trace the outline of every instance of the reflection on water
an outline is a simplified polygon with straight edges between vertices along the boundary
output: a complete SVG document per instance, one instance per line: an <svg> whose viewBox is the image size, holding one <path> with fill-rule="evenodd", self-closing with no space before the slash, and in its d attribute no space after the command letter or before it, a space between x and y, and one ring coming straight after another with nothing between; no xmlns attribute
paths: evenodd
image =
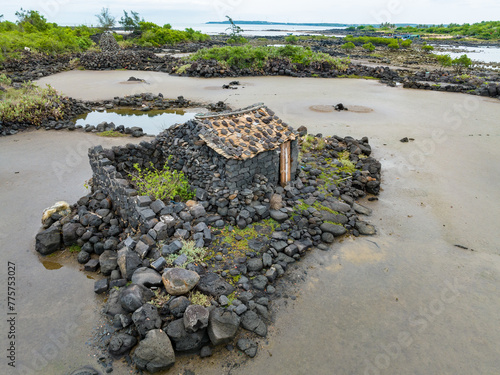
<svg viewBox="0 0 500 375"><path fill-rule="evenodd" d="M142 128L145 133L155 135L175 124L183 123L194 118L196 113L178 109L174 110L160 110L142 111L128 108L126 109L117 109L102 111L93 111L76 118L75 125L79 125L84 126L88 124L95 126L102 122L113 122L116 126L123 125L126 127L132 127L137 126Z"/></svg>

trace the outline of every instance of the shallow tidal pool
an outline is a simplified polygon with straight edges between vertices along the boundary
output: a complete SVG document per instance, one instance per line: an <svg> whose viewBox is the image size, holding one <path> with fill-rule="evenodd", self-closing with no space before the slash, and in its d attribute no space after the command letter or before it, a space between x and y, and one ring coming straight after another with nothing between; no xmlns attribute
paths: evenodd
<svg viewBox="0 0 500 375"><path fill-rule="evenodd" d="M123 125L126 127L132 127L136 126L141 127L146 134L156 135L160 133L164 130L176 124L184 123L194 118L197 113L202 109L193 109L187 111L183 109L167 110L158 110L144 111L127 108L125 109L112 109L104 111L99 111L95 110L80 116L75 119L75 125L80 125L85 127L86 123L95 126L102 122L113 122L116 126Z"/></svg>

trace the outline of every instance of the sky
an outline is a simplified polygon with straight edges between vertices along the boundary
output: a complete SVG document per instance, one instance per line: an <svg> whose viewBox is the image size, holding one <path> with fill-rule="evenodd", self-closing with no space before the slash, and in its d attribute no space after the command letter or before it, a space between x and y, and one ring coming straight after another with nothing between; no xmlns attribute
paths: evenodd
<svg viewBox="0 0 500 375"><path fill-rule="evenodd" d="M16 21L15 12L22 8L26 10L37 10L50 22L54 22L60 25L97 25L96 15L104 8L108 8L111 13L118 21L125 11L133 10L146 20L161 25L168 23L173 24L198 24L210 21L224 21L227 14L234 20L259 20L281 22L316 22L362 24L379 24L383 22L398 23L420 23L424 24L471 23L483 21L500 20L500 1L496 0L346 0L339 1L313 0L302 1L280 0L148 0L144 1L134 0L21 0L17 1L1 0L0 13L4 15L4 20Z"/></svg>

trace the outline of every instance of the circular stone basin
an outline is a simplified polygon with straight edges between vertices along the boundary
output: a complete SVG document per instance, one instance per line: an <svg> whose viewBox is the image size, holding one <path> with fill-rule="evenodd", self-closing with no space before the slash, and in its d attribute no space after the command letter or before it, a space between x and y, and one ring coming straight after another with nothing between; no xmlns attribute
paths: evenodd
<svg viewBox="0 0 500 375"><path fill-rule="evenodd" d="M345 106L348 110L348 112L362 113L366 113L373 112L373 109L365 106L355 105L345 105ZM316 112L327 113L336 111L335 110L334 105L314 105L309 107L310 110Z"/></svg>

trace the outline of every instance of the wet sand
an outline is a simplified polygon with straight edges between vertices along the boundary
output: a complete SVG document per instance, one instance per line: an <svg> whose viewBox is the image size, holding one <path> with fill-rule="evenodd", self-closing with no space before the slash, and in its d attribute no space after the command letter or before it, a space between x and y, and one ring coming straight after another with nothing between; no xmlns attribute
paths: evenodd
<svg viewBox="0 0 500 375"><path fill-rule="evenodd" d="M41 79L67 95L84 99L101 99L143 92L163 93L167 98L183 95L188 99L209 102L224 100L235 108L262 101L294 127L306 125L311 133L358 137L367 136L383 168L383 189L377 202L367 203L375 212L368 220L377 226L377 236L343 240L327 252L314 252L301 262L309 274L296 299L280 312L267 340L263 341L257 357L232 370L226 366L224 353L205 360L194 359L175 366L170 373L179 373L181 368L189 368L197 374L258 374L262 373L295 374L315 373L320 374L495 374L500 366L500 293L500 248L497 237L500 220L500 131L497 126L500 102L466 95L390 88L370 80L332 79L295 79L283 77L240 78L242 85L238 90L218 89L230 79L192 79L145 72L86 72L74 71ZM91 175L86 159L72 169L62 185L50 180L48 165L57 157L65 157L64 143L79 143L83 134L38 132L0 139L0 160L10 160L0 166L0 192L3 207L1 215L2 248L7 258L23 265L19 272L19 307L26 318L20 340L27 352L42 347L47 334L60 328L58 322L71 322L75 315L74 306L86 300L84 311L95 309L97 300L92 291L93 282L69 265L53 271L44 270L33 250L33 240L43 208L62 198L72 203L83 193L83 181ZM83 317L82 329L45 369L66 369L70 362L75 366L88 364L85 330L91 328L93 312ZM372 112L314 111L309 107L340 104L370 108ZM131 75L153 82L149 85L120 85ZM19 362L30 361L24 352L19 354ZM404 137L416 139L408 143L398 141ZM51 142L56 146L46 154ZM18 229L27 220L24 230ZM31 332L36 337L29 342Z"/></svg>

